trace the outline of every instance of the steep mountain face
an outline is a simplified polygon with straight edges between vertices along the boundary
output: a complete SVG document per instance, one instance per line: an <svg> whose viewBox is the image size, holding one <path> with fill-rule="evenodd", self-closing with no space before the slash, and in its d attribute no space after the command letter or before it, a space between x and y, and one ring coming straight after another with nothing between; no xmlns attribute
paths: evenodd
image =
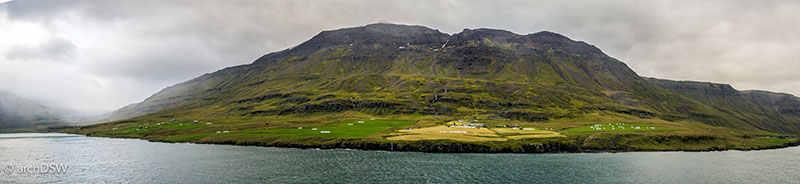
<svg viewBox="0 0 800 184"><path fill-rule="evenodd" d="M793 95L763 91L739 91L727 84L720 84L705 82L683 81L676 81L651 78L647 78L652 82L660 87L683 95L714 108L730 116L760 129L768 130L776 132L788 132L800 134L800 102L800 98Z"/></svg>
<svg viewBox="0 0 800 184"><path fill-rule="evenodd" d="M264 55L251 64L231 67L166 88L143 101L118 110L110 120L115 120L147 115L170 117L179 116L211 118L273 116L310 116L351 111L377 115L398 114L464 116L484 114L529 121L538 121L600 111L609 111L644 117L656 117L669 120L695 120L709 124L748 129L757 127L712 106L661 88L639 76L623 63L606 55L597 47L550 32L521 35L501 30L485 29L465 30L452 36L426 27L388 24L374 24L365 26L323 32L293 48Z"/></svg>
<svg viewBox="0 0 800 184"><path fill-rule="evenodd" d="M7 91L0 91L0 130L7 129L25 128L32 127L39 125L51 125L53 124L64 123L58 111L52 108L44 106L30 100L17 96L17 95Z"/></svg>

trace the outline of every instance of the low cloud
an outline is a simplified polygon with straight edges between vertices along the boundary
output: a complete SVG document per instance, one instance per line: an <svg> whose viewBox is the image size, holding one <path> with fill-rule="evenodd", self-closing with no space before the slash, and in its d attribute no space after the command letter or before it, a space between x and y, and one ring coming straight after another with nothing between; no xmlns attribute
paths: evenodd
<svg viewBox="0 0 800 184"><path fill-rule="evenodd" d="M53 38L41 44L37 45L14 45L5 53L5 57L10 60L24 60L37 59L49 61L69 61L77 54L76 47L73 43L68 40L61 38Z"/></svg>

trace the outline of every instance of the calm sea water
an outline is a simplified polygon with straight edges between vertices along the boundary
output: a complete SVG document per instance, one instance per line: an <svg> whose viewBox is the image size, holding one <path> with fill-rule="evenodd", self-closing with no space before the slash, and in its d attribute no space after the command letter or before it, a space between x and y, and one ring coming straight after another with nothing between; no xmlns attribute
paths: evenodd
<svg viewBox="0 0 800 184"><path fill-rule="evenodd" d="M97 138L65 134L0 134L0 165L18 167L55 163L68 165L66 173L0 172L0 183L95 183L99 182L122 183L461 183L800 183L800 147L782 149L760 151L690 152L612 153L584 154L447 154L345 150L319 150L211 145L158 143L129 139Z"/></svg>

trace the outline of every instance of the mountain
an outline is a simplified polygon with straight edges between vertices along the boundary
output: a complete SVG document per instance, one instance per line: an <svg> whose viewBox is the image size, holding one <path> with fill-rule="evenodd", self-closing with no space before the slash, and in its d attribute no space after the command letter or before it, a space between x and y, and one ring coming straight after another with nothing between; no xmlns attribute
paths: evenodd
<svg viewBox="0 0 800 184"><path fill-rule="evenodd" d="M39 104L33 101L21 97L9 91L0 91L0 131L5 130L25 128L30 128L38 126L42 126L58 124L66 122L61 117L63 116L58 110L45 106Z"/></svg>
<svg viewBox="0 0 800 184"><path fill-rule="evenodd" d="M722 112L727 116L735 118L740 121L760 129L776 132L788 132L796 134L800 134L800 103L800 98L789 94L753 90L747 91L739 91L727 84L721 84L705 82L685 81L676 81L651 78L647 79L660 87L691 98L697 101L714 108Z"/></svg>
<svg viewBox="0 0 800 184"><path fill-rule="evenodd" d="M222 119L231 118L239 119L282 116L311 117L352 112L378 116L393 115L466 117L477 115L533 122L580 117L587 114L603 112L627 115L639 118L656 118L674 122L689 121L742 130L755 130L782 133L800 133L796 117L798 103L784 103L785 99L797 99L796 97L756 91L735 92L739 95L723 95L704 90L699 91L681 87L684 83L642 78L623 63L607 55L595 46L551 32L544 32L522 35L503 30L487 29L470 29L451 35L427 27L389 24L371 24L366 26L324 31L296 47L264 55L250 64L227 68L163 89L142 102L127 106L116 111L109 120L120 120L140 117L165 118L169 117Z"/></svg>

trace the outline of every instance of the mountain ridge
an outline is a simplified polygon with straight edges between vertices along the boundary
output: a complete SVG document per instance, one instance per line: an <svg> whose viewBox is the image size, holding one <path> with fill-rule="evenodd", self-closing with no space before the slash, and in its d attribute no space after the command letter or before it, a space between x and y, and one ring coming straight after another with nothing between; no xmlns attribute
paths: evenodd
<svg viewBox="0 0 800 184"><path fill-rule="evenodd" d="M300 116L317 113L339 113L354 111L370 114L406 114L459 116L482 114L529 121L537 121L574 116L580 114L602 111L620 112L643 117L656 117L670 121L688 120L699 121L710 125L746 129L797 133L800 128L790 124L783 124L778 127L768 127L747 118L733 117L711 103L703 103L688 95L665 89L638 75L624 63L605 54L598 48L585 42L572 40L560 34L546 31L523 35L496 29L470 29L451 35L427 27L389 24L373 24L365 26L323 31L305 42L286 50L265 54L250 64L230 67L165 88L142 102L121 108L110 120L119 120L157 114L161 116L234 117L252 117L294 114Z"/></svg>
<svg viewBox="0 0 800 184"><path fill-rule="evenodd" d="M271 58L277 58L281 55L289 55L299 53L295 50L307 50L303 48L313 48L317 50L326 46L315 46L315 42L321 42L319 40L331 35L346 35L350 34L354 31L359 34L363 34L363 32L373 30L384 30L379 28L384 28L389 27L396 28L398 27L403 28L408 26L388 24L373 24L362 27L347 28L329 31L324 31L311 39L293 48L282 51L270 53L263 56L252 63L253 65L266 63ZM444 38L457 37L451 45L460 44L472 44L465 41L459 42L457 38L477 34L484 34L498 32L498 30L488 29L477 29L473 30L467 29L462 33L458 33L453 36L420 26L409 26L415 30L416 35L434 34L433 38L438 38L438 40L431 41L424 39L414 42L416 44L431 44L437 47L441 44L443 50L450 40ZM511 35L518 38L528 39L526 37L533 37L554 38L558 40L564 40L573 41L559 34L548 32L542 32L526 35L520 35L505 31L504 34ZM342 46L352 44L365 44L363 43L355 43L352 41L339 41L331 45ZM389 44L397 45L398 48L403 46L403 42L408 46L411 42L400 41L395 40ZM241 65L224 69L217 72L223 72L247 66L248 65ZM190 83L207 78L207 74L184 83ZM434 76L438 73L435 68L424 74ZM471 64L467 66L457 66L463 68L472 67ZM453 59L442 61L445 62L452 62ZM373 40L367 40L367 43L373 43ZM403 35L413 35L410 33L400 34ZM546 41L542 43L550 43L553 41ZM176 85L169 88L177 88ZM596 47L588 45L595 49ZM454 78L459 76L450 76ZM469 39L463 38L459 40ZM476 58L472 58L474 61ZM375 29L371 28L378 27ZM326 45L330 46L331 44Z"/></svg>
<svg viewBox="0 0 800 184"><path fill-rule="evenodd" d="M705 104L714 106L729 115L741 120L755 125L757 128L775 131L784 131L799 134L800 123L800 98L790 94L773 92L758 90L747 90L741 91L737 90L728 84L692 81L675 81L662 79L648 78L659 86L666 89L683 95ZM742 112L754 112L752 113L742 114Z"/></svg>

